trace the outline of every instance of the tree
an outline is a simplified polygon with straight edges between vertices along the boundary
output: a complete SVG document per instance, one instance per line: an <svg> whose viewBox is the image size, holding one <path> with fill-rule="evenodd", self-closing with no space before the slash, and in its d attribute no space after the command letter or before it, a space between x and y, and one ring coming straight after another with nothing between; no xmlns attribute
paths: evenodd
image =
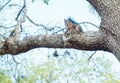
<svg viewBox="0 0 120 83"><path fill-rule="evenodd" d="M78 57L78 58L70 60L70 59L68 56L67 58L63 57L60 58L60 57L56 59L57 58L53 57L52 58L42 62L42 60L40 64L36 64L32 61L30 61L30 63L25 65L25 67L18 69L18 74L16 78L17 83L34 83L36 82L41 83L39 82L47 83L59 83L57 82L64 83L69 83L73 82L78 83L94 83L92 82L99 83L114 83L112 82L118 83L120 82L120 78L118 72L116 72L111 68L112 66L111 61L103 57L99 58L94 58L93 62L90 62L88 66L88 60L87 62L88 57L85 57L75 56ZM24 69L24 73L26 74L23 74L23 70L21 69Z"/></svg>
<svg viewBox="0 0 120 83"><path fill-rule="evenodd" d="M27 10L26 5L27 7L26 1L24 0L24 3L22 7L21 7L18 5L21 9L20 10L17 14L16 20L17 24L14 27L16 28L10 33L9 37L5 38L0 43L0 55L9 54L15 55L21 53L26 52L34 48L44 47L49 48L74 48L74 49L95 51L100 50L107 51L113 53L120 62L120 34L119 36L120 30L120 19L119 21L120 15L120 1L118 0L87 0L95 9L97 11L101 18L100 30L98 31L94 31L82 32L78 34L72 34L68 32L68 35L66 36L63 34L57 34L53 35L45 34L41 34L33 36L27 36L21 40L19 40L20 36L20 28L22 25L26 20L27 19L31 22L37 26L41 26L46 29L48 28L43 25L34 23L27 14ZM1 7L1 10L5 8L4 7L12 0L9 0L5 5ZM17 4L12 4L9 6L14 6ZM42 0L46 3L48 1L46 0ZM34 3L34 0L33 1Z"/></svg>

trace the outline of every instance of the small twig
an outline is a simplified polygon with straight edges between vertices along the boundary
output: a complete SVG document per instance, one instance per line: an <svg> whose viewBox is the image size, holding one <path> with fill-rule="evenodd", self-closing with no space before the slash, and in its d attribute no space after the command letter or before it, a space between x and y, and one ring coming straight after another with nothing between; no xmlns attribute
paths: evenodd
<svg viewBox="0 0 120 83"><path fill-rule="evenodd" d="M4 39L8 39L2 34L0 34L0 37L1 35Z"/></svg>
<svg viewBox="0 0 120 83"><path fill-rule="evenodd" d="M96 52L96 51L92 54L91 55L88 59L89 62L92 57Z"/></svg>
<svg viewBox="0 0 120 83"><path fill-rule="evenodd" d="M17 64L21 64L20 63L16 61L15 57L12 55L12 57L13 61Z"/></svg>
<svg viewBox="0 0 120 83"><path fill-rule="evenodd" d="M27 59L24 58L20 61L18 62L12 54L12 57L13 61L17 64L20 64Z"/></svg>
<svg viewBox="0 0 120 83"><path fill-rule="evenodd" d="M22 22L25 22L27 15L27 11L26 4L26 0L24 0L24 4L23 13L24 13L23 17Z"/></svg>
<svg viewBox="0 0 120 83"><path fill-rule="evenodd" d="M27 19L33 24L37 26L41 26L47 28L41 24L38 24L31 20L29 16L27 16Z"/></svg>
<svg viewBox="0 0 120 83"><path fill-rule="evenodd" d="M25 22L26 17L27 15L26 2L25 0L24 1L24 2L23 6L17 15L16 19L17 23L16 27L15 28L10 34L9 38L7 39L9 39L13 38L14 40L14 42L19 41L20 37L20 28L22 30L21 26L22 28L22 23ZM19 17L21 14L22 11L24 15L23 16L20 20Z"/></svg>
<svg viewBox="0 0 120 83"><path fill-rule="evenodd" d="M99 29L100 29L98 26L90 22L82 22L78 24L90 24L94 26Z"/></svg>
<svg viewBox="0 0 120 83"><path fill-rule="evenodd" d="M46 31L51 31L55 29L53 28L59 28L60 30L53 33L54 34L64 30L65 29L62 29L58 26L54 26L50 28L48 28L42 24L35 23L28 15L27 18L32 24L36 26L40 26L44 28Z"/></svg>
<svg viewBox="0 0 120 83"><path fill-rule="evenodd" d="M33 24L37 26L41 26L45 28L48 28L44 26L45 25L35 23L35 22L30 19L31 18L27 16L27 19Z"/></svg>
<svg viewBox="0 0 120 83"><path fill-rule="evenodd" d="M8 3L12 0L10 0L4 4L0 9L0 12Z"/></svg>
<svg viewBox="0 0 120 83"><path fill-rule="evenodd" d="M3 27L5 29L11 28L16 26L17 25L13 25L8 27L1 25L0 26L1 27Z"/></svg>
<svg viewBox="0 0 120 83"><path fill-rule="evenodd" d="M59 32L64 31L65 28L61 29L53 33L54 34L58 33Z"/></svg>
<svg viewBox="0 0 120 83"><path fill-rule="evenodd" d="M19 4L12 4L8 5L10 7L14 6L17 7L15 6L21 7Z"/></svg>
<svg viewBox="0 0 120 83"><path fill-rule="evenodd" d="M29 16L27 16L27 18L30 22L36 26L40 26L46 29L47 30L48 30L47 27L42 24L38 24L33 21L32 22L32 18L31 20Z"/></svg>
<svg viewBox="0 0 120 83"><path fill-rule="evenodd" d="M24 0L24 2L23 6L17 15L16 19L14 19L18 21L18 19L22 11L23 11L24 15L23 20L25 20L26 12L27 12L26 9L26 1Z"/></svg>
<svg viewBox="0 0 120 83"><path fill-rule="evenodd" d="M18 21L18 19L23 9L23 6L22 8L17 15L16 19L14 19Z"/></svg>

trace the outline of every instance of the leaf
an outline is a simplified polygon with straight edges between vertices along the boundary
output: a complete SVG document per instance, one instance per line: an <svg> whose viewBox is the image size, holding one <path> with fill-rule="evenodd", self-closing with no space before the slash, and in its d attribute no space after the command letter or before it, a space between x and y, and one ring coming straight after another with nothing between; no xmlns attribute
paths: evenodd
<svg viewBox="0 0 120 83"><path fill-rule="evenodd" d="M48 5L49 0L41 0L47 5Z"/></svg>
<svg viewBox="0 0 120 83"><path fill-rule="evenodd" d="M32 0L32 4L34 1L36 0Z"/></svg>

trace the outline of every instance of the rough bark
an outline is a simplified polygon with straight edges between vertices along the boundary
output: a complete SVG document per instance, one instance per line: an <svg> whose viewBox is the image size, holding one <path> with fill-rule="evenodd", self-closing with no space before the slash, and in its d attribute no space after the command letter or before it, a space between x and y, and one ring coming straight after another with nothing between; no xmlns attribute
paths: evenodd
<svg viewBox="0 0 120 83"><path fill-rule="evenodd" d="M101 18L101 27L102 31L106 33L107 37L107 40L109 40L106 45L107 45L108 49L116 56L119 61L120 61L120 1L118 0L88 0L88 2L90 2L96 10L100 16Z"/></svg>
<svg viewBox="0 0 120 83"><path fill-rule="evenodd" d="M106 38L105 35L101 34L101 32L88 32L84 33L85 32L78 34L73 34L71 37L70 33L68 37L65 37L63 34L55 35L40 35L27 37L22 40L17 42L13 40L15 39L13 38L12 40L12 38L5 40L7 41L1 42L0 52L0 55L6 54L10 54L15 55L17 54L26 52L32 49L40 47L55 48L73 48L81 50L106 50L107 52L107 47L105 47ZM7 42L9 41L9 43L5 43ZM66 38L66 41L65 39ZM10 42L11 41L13 42Z"/></svg>
<svg viewBox="0 0 120 83"><path fill-rule="evenodd" d="M54 48L73 48L81 50L101 50L108 51L114 54L120 62L120 59L120 23L120 1L118 0L87 0L96 10L100 16L101 17L101 21L100 30L95 32L80 32L79 34L75 34L77 33L71 35L68 31L67 35L68 34L67 36L63 34L53 35L40 35L32 36L24 38L24 40L20 40L16 41L13 39L15 39L14 37L10 37L5 40L6 41L1 41L0 46L0 53L1 55L6 54L11 54L15 55L21 53L26 52L32 49L41 47Z"/></svg>

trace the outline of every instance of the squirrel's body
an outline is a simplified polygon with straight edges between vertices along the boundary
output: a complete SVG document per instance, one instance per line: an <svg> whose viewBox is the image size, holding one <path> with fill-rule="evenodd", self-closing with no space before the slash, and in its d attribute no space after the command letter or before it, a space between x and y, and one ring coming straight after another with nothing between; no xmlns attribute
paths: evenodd
<svg viewBox="0 0 120 83"><path fill-rule="evenodd" d="M68 31L72 29L73 29L78 33L83 31L80 25L78 25L80 24L76 22L70 18L66 19L68 20L64 19L65 23L65 27L67 30Z"/></svg>

